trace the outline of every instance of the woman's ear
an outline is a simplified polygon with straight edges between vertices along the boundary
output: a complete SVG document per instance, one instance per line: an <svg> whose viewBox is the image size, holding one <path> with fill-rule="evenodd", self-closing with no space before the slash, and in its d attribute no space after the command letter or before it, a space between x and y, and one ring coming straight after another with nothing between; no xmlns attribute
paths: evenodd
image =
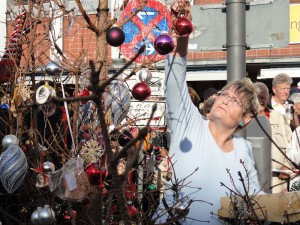
<svg viewBox="0 0 300 225"><path fill-rule="evenodd" d="M244 124L242 125L245 126L252 121L252 116L250 114L246 114L243 119Z"/></svg>

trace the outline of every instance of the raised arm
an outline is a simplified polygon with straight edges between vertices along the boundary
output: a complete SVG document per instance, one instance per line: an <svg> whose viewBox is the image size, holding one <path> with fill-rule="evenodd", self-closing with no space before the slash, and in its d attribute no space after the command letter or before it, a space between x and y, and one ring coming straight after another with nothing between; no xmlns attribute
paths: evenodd
<svg viewBox="0 0 300 225"><path fill-rule="evenodd" d="M165 91L167 106L167 114L168 124L172 131L173 132L181 130L184 131L187 124L191 121L190 117L198 116L199 113L197 108L193 104L189 95L186 79L186 64L188 49L188 37L176 37L177 41L176 48L173 53L167 56L165 62L165 71L166 75L165 82ZM172 13L172 18L175 23L177 16L179 16L178 10L183 9L181 3L188 4L189 7L189 3L182 0L179 0L174 3L171 9ZM187 12L188 18L192 18L189 12Z"/></svg>

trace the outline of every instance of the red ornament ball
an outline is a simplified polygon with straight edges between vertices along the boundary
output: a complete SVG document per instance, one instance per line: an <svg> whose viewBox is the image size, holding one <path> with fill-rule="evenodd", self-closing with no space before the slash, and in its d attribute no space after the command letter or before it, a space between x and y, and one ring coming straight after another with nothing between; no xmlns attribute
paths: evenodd
<svg viewBox="0 0 300 225"><path fill-rule="evenodd" d="M162 34L157 37L154 43L155 50L161 55L165 55L173 51L174 47L174 42L173 38L169 35L167 33L163 32Z"/></svg>
<svg viewBox="0 0 300 225"><path fill-rule="evenodd" d="M98 163L92 163L88 165L85 169L85 171L87 175L91 185L99 185L102 181L102 173L101 168L100 168Z"/></svg>
<svg viewBox="0 0 300 225"><path fill-rule="evenodd" d="M133 136L129 130L123 130L118 137L118 143L121 144L119 145L123 147L124 146L128 143L133 139Z"/></svg>
<svg viewBox="0 0 300 225"><path fill-rule="evenodd" d="M180 17L182 18L179 18L175 24L175 29L178 35L181 36L187 36L191 34L193 30L193 26L192 22L188 19L184 17Z"/></svg>
<svg viewBox="0 0 300 225"><path fill-rule="evenodd" d="M148 84L144 81L137 83L133 86L132 91L131 91L133 96L136 100L143 101L147 99L151 94L151 89Z"/></svg>
<svg viewBox="0 0 300 225"><path fill-rule="evenodd" d="M131 205L127 206L127 207L129 215L133 217L137 216L138 212L138 211L134 206Z"/></svg>
<svg viewBox="0 0 300 225"><path fill-rule="evenodd" d="M109 45L116 47L122 45L125 39L125 35L123 31L123 30L118 27L114 26L107 31L106 35L106 39Z"/></svg>

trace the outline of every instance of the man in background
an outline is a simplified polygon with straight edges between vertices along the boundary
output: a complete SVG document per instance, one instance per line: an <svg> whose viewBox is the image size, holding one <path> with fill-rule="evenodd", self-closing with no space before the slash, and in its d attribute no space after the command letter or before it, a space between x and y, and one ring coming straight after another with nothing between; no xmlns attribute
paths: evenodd
<svg viewBox="0 0 300 225"><path fill-rule="evenodd" d="M270 112L271 137L276 144L272 144L271 150L272 164L272 171L279 171L283 169L290 168L290 164L286 158L282 153L286 153L286 149L288 145L291 140L292 132L290 125L290 119L286 113L290 103L287 100L289 96L290 91L293 80L288 75L284 73L280 73L273 78L272 85L272 90L274 94L270 99L270 102L273 109ZM272 193L276 193L283 192L288 190L287 182L284 182L289 178L289 174L280 173L279 176L272 176Z"/></svg>

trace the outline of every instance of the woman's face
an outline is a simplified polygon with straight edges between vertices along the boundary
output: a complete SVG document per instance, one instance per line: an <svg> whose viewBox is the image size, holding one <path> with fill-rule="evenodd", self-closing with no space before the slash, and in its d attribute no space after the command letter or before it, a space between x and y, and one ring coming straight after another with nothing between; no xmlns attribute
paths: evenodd
<svg viewBox="0 0 300 225"><path fill-rule="evenodd" d="M229 89L225 90L222 91L220 95L216 98L215 102L210 112L210 116L211 120L217 120L222 121L223 125L227 126L229 128L236 128L239 124L241 121L245 121L243 115L245 111L243 103L243 94L239 94L235 93L235 91L234 87L230 87Z"/></svg>

